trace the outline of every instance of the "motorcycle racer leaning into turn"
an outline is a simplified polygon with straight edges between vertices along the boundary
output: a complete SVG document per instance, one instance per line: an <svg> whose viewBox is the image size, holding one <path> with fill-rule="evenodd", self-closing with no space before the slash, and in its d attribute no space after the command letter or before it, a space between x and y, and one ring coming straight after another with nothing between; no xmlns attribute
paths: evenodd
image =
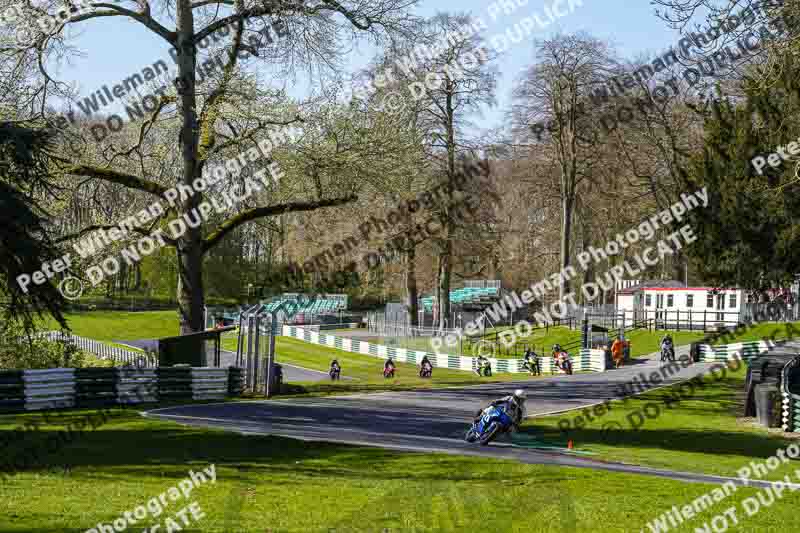
<svg viewBox="0 0 800 533"><path fill-rule="evenodd" d="M518 430L521 423L525 417L525 404L527 397L527 393L521 389L516 389L513 394L493 401L485 408L479 410L476 414L473 422L477 422L481 417L485 409L489 407L502 407L513 421L514 425L514 430Z"/></svg>

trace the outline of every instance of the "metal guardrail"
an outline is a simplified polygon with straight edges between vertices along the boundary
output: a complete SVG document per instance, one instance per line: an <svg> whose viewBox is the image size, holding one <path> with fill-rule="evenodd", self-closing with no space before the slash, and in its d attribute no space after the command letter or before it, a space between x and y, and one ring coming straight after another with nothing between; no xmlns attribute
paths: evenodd
<svg viewBox="0 0 800 533"><path fill-rule="evenodd" d="M152 368L157 366L157 358L145 352L137 352L106 344L95 340L57 331L52 331L43 333L43 337L51 341L63 342L71 344L82 350L93 354L101 359L110 360L117 364L135 366L141 368Z"/></svg>

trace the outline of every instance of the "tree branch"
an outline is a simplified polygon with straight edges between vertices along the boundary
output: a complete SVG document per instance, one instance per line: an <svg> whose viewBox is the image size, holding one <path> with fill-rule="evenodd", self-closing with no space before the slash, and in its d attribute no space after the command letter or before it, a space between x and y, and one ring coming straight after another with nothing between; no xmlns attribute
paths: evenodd
<svg viewBox="0 0 800 533"><path fill-rule="evenodd" d="M374 21L365 15L363 23L358 20L356 14L342 5L336 0L322 0L322 4L311 7L304 6L302 0L298 0L294 2L275 2L269 6L260 6L242 10L237 13L221 19L211 24L196 34L193 40L194 44L198 43L218 30L231 24L262 16L281 14L285 8L297 11L305 15L315 15L327 11L334 11L341 14L357 28L363 30L370 30Z"/></svg>
<svg viewBox="0 0 800 533"><path fill-rule="evenodd" d="M119 228L119 225L104 225L98 224L96 225L88 226L75 233L61 237L55 240L54 243L59 244L68 241L80 238L85 235L93 231L100 230L109 230L115 228ZM148 237L153 232L138 227L133 227L132 231ZM169 244L173 246L176 244L174 240L162 234L162 238Z"/></svg>
<svg viewBox="0 0 800 533"><path fill-rule="evenodd" d="M232 217L224 222L204 240L203 249L203 254L219 243L227 234L245 223L261 218L292 212L312 211L322 208L342 205L358 200L355 194L344 197L322 200L311 202L293 202L265 207L259 207L250 209Z"/></svg>
<svg viewBox="0 0 800 533"><path fill-rule="evenodd" d="M125 16L134 19L173 45L176 44L177 34L170 31L150 16L149 10L149 6L145 7L142 12L137 12L114 4L104 3L92 3L91 7L104 8L106 10L82 14L68 19L67 23L73 23L96 18L112 16Z"/></svg>
<svg viewBox="0 0 800 533"><path fill-rule="evenodd" d="M228 60L224 67L222 77L218 87L207 98L199 117L200 136L198 150L198 159L202 168L208 158L208 152L216 143L216 122L221 107L224 101L237 64L237 59L242 43L242 36L245 23L239 22L236 28L232 46L229 51Z"/></svg>
<svg viewBox="0 0 800 533"><path fill-rule="evenodd" d="M210 5L214 4L219 5L234 5L234 0L199 0L191 4L192 9L198 8L206 5Z"/></svg>
<svg viewBox="0 0 800 533"><path fill-rule="evenodd" d="M64 172L70 174L95 178L105 181L122 185L129 188L146 192L158 196L163 196L168 189L167 187L140 177L115 171L108 168L95 167L88 165L76 165L65 169Z"/></svg>

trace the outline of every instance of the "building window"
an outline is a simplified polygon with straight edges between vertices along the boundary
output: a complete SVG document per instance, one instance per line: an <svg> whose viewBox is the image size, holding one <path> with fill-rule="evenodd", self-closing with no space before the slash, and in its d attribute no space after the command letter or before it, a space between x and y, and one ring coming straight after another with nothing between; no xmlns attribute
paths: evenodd
<svg viewBox="0 0 800 533"><path fill-rule="evenodd" d="M711 293L707 293L707 300L706 307L709 308L713 308L714 306L713 294Z"/></svg>
<svg viewBox="0 0 800 533"><path fill-rule="evenodd" d="M729 308L736 308L737 306L737 299L736 294L730 294L729 297Z"/></svg>
<svg viewBox="0 0 800 533"><path fill-rule="evenodd" d="M693 295L689 294L686 297L686 307L689 308L693 307Z"/></svg>
<svg viewBox="0 0 800 533"><path fill-rule="evenodd" d="M652 295L648 294L646 294L645 297L645 306L647 307L651 307L652 305Z"/></svg>
<svg viewBox="0 0 800 533"><path fill-rule="evenodd" d="M667 307L673 307L674 301L674 296L671 294L670 293L667 297Z"/></svg>

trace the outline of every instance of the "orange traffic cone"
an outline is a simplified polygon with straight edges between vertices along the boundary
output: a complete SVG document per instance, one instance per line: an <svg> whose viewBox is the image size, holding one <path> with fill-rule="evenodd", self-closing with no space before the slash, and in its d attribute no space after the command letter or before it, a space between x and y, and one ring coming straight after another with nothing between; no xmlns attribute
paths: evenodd
<svg viewBox="0 0 800 533"><path fill-rule="evenodd" d="M567 447L569 450L573 449L573 442L572 440L568 440Z"/></svg>

